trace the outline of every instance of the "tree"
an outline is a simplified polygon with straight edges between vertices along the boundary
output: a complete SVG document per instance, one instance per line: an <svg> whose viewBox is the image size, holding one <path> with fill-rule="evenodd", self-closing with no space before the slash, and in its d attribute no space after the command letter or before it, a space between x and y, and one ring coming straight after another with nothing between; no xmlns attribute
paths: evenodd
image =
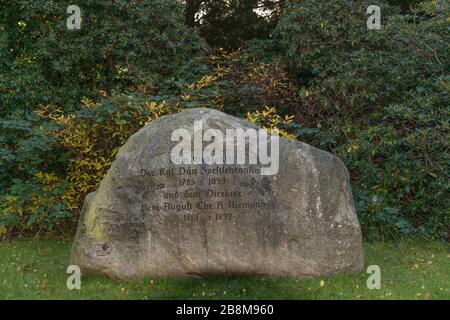
<svg viewBox="0 0 450 320"><path fill-rule="evenodd" d="M281 12L285 2L284 0L225 0L221 1L213 0L184 0L186 24L189 26L198 28L200 33L207 41L211 45L215 47L236 48L240 46L244 41L256 38L267 38L275 26L277 19Z"/></svg>

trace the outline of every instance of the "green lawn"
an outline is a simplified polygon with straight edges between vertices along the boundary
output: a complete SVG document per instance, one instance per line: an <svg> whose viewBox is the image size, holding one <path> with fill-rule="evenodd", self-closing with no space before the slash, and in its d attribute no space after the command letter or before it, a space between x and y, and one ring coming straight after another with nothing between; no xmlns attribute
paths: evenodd
<svg viewBox="0 0 450 320"><path fill-rule="evenodd" d="M158 280L146 279L139 282L121 283L114 282L104 277L93 277L82 279L81 290L69 290L66 286L68 260L70 249L70 242L40 240L35 242L29 241L0 242L0 299L450 299L450 248L448 243L417 240L402 241L398 246L391 243L365 243L365 266L376 264L381 267L381 290L369 290L366 285L368 274L345 275L329 278L325 277L307 280L254 278L256 277Z"/></svg>

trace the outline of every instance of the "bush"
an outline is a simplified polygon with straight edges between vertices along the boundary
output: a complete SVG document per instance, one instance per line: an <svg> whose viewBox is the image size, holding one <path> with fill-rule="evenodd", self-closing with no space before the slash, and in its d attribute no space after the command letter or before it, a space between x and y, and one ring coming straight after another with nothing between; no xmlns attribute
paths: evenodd
<svg viewBox="0 0 450 320"><path fill-rule="evenodd" d="M64 219L70 216L66 204L61 198L67 182L63 177L64 173L64 155L63 150L59 148L54 133L59 129L56 123L49 121L44 121L34 112L18 111L0 120L1 135L0 136L0 236L8 230L10 234L34 234L42 230L51 230L57 224L59 219Z"/></svg>
<svg viewBox="0 0 450 320"><path fill-rule="evenodd" d="M56 1L1 1L2 7L0 14L0 125L0 234L37 234L44 230L59 230L75 226L77 212L86 193L96 189L120 146L143 125L162 115L193 107L211 107L244 118L269 130L279 129L282 135L291 138L297 137L341 157L351 172L355 200L365 238L394 238L405 235L419 235L431 238L444 238L450 225L449 202L449 148L450 88L448 42L448 4L444 1L427 1L407 12L385 2L378 2L382 10L382 29L370 31L366 28L366 9L371 3L365 0L289 1L271 38L248 41L244 49L229 53L221 51L210 52L209 60L204 62L202 41L182 23L184 13L176 0L164 0L132 2L115 0L107 3L95 0L80 3L83 13L82 31L69 31L65 29L66 6Z"/></svg>
<svg viewBox="0 0 450 320"><path fill-rule="evenodd" d="M137 94L133 95L118 94L106 98L99 102L95 102L84 98L82 109L73 114L68 116L56 113L48 114L46 116L54 119L61 124L61 129L57 134L60 140L60 144L69 152L69 158L65 175L69 183L68 187L64 196L68 203L70 210L76 212L80 210L86 194L96 190L100 182L110 167L120 147L126 142L128 138L142 127L160 116L177 112L176 106L171 107L164 102L157 103Z"/></svg>
<svg viewBox="0 0 450 320"><path fill-rule="evenodd" d="M137 1L132 2L119 0L109 1L82 1L78 3L82 11L82 22L80 30L67 30L66 21L69 16L66 12L68 4L57 1L22 1L7 1L3 4L0 22L4 29L7 52L13 62L19 61L36 66L50 86L64 89L65 96L72 96L70 91L75 90L75 97L81 97L93 89L111 91L113 87L121 86L126 87L140 85L155 86L158 82L177 77L195 68L195 59L202 46L200 39L188 28L183 23L183 10L181 5L175 0Z"/></svg>
<svg viewBox="0 0 450 320"><path fill-rule="evenodd" d="M369 31L365 27L367 1L350 1L344 0L319 2L307 0L299 2L291 2L275 33L279 37L278 56L300 87L298 94L301 99L297 117L307 123L313 123L322 130L311 142L340 156L348 166L351 172L358 211L365 235L374 238L416 234L436 238L445 238L449 225L449 202L447 197L449 186L449 85L449 60L448 47L445 40L448 34L447 5L444 1L427 2L418 7L409 15L401 15L386 4L381 3L383 21L381 30Z"/></svg>
<svg viewBox="0 0 450 320"><path fill-rule="evenodd" d="M62 222L57 220L76 217L87 193L96 190L101 180L109 168L118 150L130 136L143 126L162 115L177 112L176 106L171 108L164 102L158 104L140 95L129 95L120 94L106 97L97 102L84 97L80 110L71 114L66 114L60 109L45 107L33 114L28 122L17 119L7 119L2 122L3 128L7 127L12 137L20 137L22 132L23 140L15 141L18 150L0 149L1 155L2 180L7 182L0 207L0 233L18 234L23 235L36 233L40 230L51 230ZM38 132L32 121L38 121L44 130ZM17 175L12 181L7 181L12 171ZM12 141L3 141L6 146L12 145ZM68 226L73 227L77 221L75 220Z"/></svg>
<svg viewBox="0 0 450 320"><path fill-rule="evenodd" d="M245 117L248 112L265 111L267 107L275 108L280 115L289 116L299 101L297 94L298 87L289 79L282 65L276 62L264 61L257 59L252 55L241 51L228 52L220 50L211 53L209 57L209 71L197 81L184 86L181 91L181 103L184 108L205 107L216 108L227 113L240 117Z"/></svg>
<svg viewBox="0 0 450 320"><path fill-rule="evenodd" d="M200 34L206 40L208 44L216 48L237 49L246 41L256 38L267 38L270 33L276 25L276 20L282 5L282 1L268 0L235 0L223 1L208 0L197 2L202 2L198 9L197 14L199 18L196 24Z"/></svg>
<svg viewBox="0 0 450 320"><path fill-rule="evenodd" d="M106 2L98 0L77 2L83 12L81 30L67 30L66 25L68 3L57 1L4 1L0 2L0 103L0 201L0 233L29 234L54 228L59 219L66 219L79 205L78 199L94 188L109 164L116 148L139 126L140 117L116 102L117 92L129 93L133 96L140 92L148 102L151 96L177 91L177 83L196 78L202 69L203 42L193 31L185 26L182 5L176 0L129 1L115 0ZM86 111L88 100L103 107L93 108L91 113ZM90 155L82 147L90 147L97 153ZM123 122L113 125L111 116ZM102 139L106 133L111 137L114 132L114 139ZM137 107L134 101L128 101L130 108ZM100 141L109 145L97 145Z"/></svg>

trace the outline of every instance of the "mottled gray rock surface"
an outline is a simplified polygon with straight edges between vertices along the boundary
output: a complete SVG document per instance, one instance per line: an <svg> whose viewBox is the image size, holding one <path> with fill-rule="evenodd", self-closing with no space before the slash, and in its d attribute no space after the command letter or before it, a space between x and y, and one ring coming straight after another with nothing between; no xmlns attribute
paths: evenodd
<svg viewBox="0 0 450 320"><path fill-rule="evenodd" d="M163 117L151 123L132 136L119 152L113 164L97 190L86 197L71 254L71 264L79 265L83 273L99 273L122 279L143 277L196 276L219 274L245 274L304 277L361 271L363 264L361 232L351 194L348 170L337 157L298 141L280 138L279 172L274 175L261 175L259 165L176 165L171 162L171 150L178 143L171 141L172 130L182 127L193 132L193 122L202 120L203 130L214 128L224 132L228 128L254 128L251 124L218 111L207 109L192 109L177 114Z"/></svg>

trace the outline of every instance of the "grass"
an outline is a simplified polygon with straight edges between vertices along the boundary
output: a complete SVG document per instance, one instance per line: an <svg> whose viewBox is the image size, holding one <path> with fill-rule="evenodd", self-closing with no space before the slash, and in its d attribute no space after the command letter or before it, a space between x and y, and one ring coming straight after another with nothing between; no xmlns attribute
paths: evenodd
<svg viewBox="0 0 450 320"><path fill-rule="evenodd" d="M376 264L381 267L381 289L369 290L366 285L368 274L343 275L329 278L324 277L306 280L286 279L272 279L256 277L245 277L235 278L225 277L202 279L171 279L159 280L145 279L138 282L116 283L105 277L91 277L82 279L81 290L70 290L66 287L68 259L70 250L70 242L52 240L0 242L0 299L450 299L449 277L450 273L450 248L448 243L440 242L428 242L417 240L403 240L398 246L392 243L365 243L365 266Z"/></svg>

